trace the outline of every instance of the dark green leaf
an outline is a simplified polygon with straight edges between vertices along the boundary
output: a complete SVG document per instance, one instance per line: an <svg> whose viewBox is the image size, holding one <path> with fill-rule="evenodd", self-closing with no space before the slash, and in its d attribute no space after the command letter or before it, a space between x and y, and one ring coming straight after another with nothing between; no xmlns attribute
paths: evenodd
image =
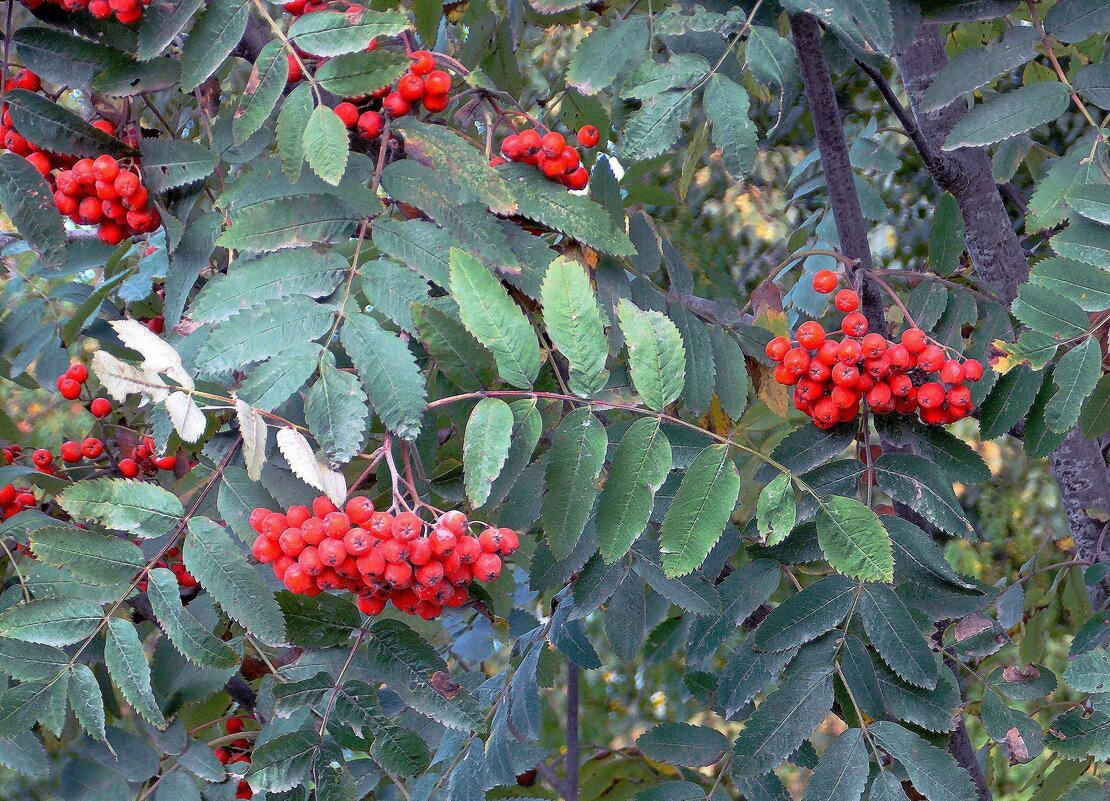
<svg viewBox="0 0 1110 801"><path fill-rule="evenodd" d="M702 767L714 764L722 758L729 745L727 738L715 729L683 723L664 723L654 727L637 738L636 745L648 758L670 764L691 767Z"/></svg>
<svg viewBox="0 0 1110 801"><path fill-rule="evenodd" d="M31 535L30 544L37 558L47 564L65 568L76 577L93 584L113 586L127 583L133 579L146 562L141 550L129 541L113 535L61 526L37 528Z"/></svg>
<svg viewBox="0 0 1110 801"><path fill-rule="evenodd" d="M743 180L753 167L757 148L757 134L755 126L748 118L749 96L742 86L718 72L710 78L703 95L703 107L712 127L712 142L722 150L722 163L729 174L736 180Z"/></svg>
<svg viewBox="0 0 1110 801"><path fill-rule="evenodd" d="M886 453L876 461L875 470L879 486L895 500L906 504L948 533L966 537L974 537L975 533L952 489L951 484L932 463L918 457L906 454Z"/></svg>
<svg viewBox="0 0 1110 801"><path fill-rule="evenodd" d="M929 743L917 735L893 723L879 720L871 725L871 731L878 745L895 759L905 769L916 789L932 801L974 801L978 796L971 780L966 771L945 751Z"/></svg>
<svg viewBox="0 0 1110 801"><path fill-rule="evenodd" d="M548 268L541 290L545 326L554 345L567 359L570 364L569 384L572 391L583 397L589 397L603 387L608 377L605 367L608 349L600 313L586 270L578 262L559 257Z"/></svg>
<svg viewBox="0 0 1110 801"><path fill-rule="evenodd" d="M850 728L839 735L823 753L821 759L802 796L803 801L859 801L867 782L870 757L862 730L857 728Z"/></svg>
<svg viewBox="0 0 1110 801"><path fill-rule="evenodd" d="M554 554L562 559L570 554L579 540L598 492L597 480L605 459L607 439L603 425L586 407L573 411L565 417L554 434L549 455L545 481L546 491L542 504L543 526L546 539Z"/></svg>
<svg viewBox="0 0 1110 801"><path fill-rule="evenodd" d="M806 588L775 608L761 624L754 634L753 644L762 651L786 651L815 639L835 628L847 615L853 604L858 584L838 575L832 575Z"/></svg>
<svg viewBox="0 0 1110 801"><path fill-rule="evenodd" d="M645 418L635 422L625 433L615 451L610 470L600 497L597 514L601 554L605 561L612 563L623 557L645 528L653 507L655 494L664 482L672 467L672 455L670 443L656 421Z"/></svg>
<svg viewBox="0 0 1110 801"><path fill-rule="evenodd" d="M172 643L186 658L203 667L220 668L229 668L239 664L239 656L225 643L219 639L183 606L180 596L180 589L177 579L167 568L157 568L148 574L148 597L156 617Z"/></svg>
<svg viewBox="0 0 1110 801"><path fill-rule="evenodd" d="M504 466L511 448L514 421L512 409L505 402L495 398L484 398L474 407L466 426L463 448L464 479L468 498L475 507L483 505L489 498L492 485Z"/></svg>
<svg viewBox="0 0 1110 801"><path fill-rule="evenodd" d="M356 376L338 369L326 360L321 366L319 380L314 384L305 397L305 420L312 434L332 463L336 465L346 464L358 453L365 438L366 419L369 413L366 396Z"/></svg>
<svg viewBox="0 0 1110 801"><path fill-rule="evenodd" d="M71 155L95 158L98 154L106 154L122 157L132 155L132 151L120 140L94 127L72 111L42 96L23 89L12 89L5 95L14 127L30 142L43 149L62 155Z"/></svg>
<svg viewBox="0 0 1110 801"><path fill-rule="evenodd" d="M57 497L59 505L75 518L94 521L108 528L135 534L146 539L161 536L176 528L184 514L184 508L178 498L155 484L133 480L101 478L74 483Z"/></svg>
<svg viewBox="0 0 1110 801"><path fill-rule="evenodd" d="M150 668L136 629L130 621L117 617L110 617L108 621L104 651L105 663L114 682L127 702L146 720L159 729L165 729L168 725L153 694Z"/></svg>
<svg viewBox="0 0 1110 801"><path fill-rule="evenodd" d="M1065 111L1069 104L1069 95L1067 86L1056 81L1049 81L1026 85L997 96L974 108L961 118L946 138L943 149L948 150L989 145L1030 130L1042 124L1053 121Z"/></svg>
<svg viewBox="0 0 1110 801"><path fill-rule="evenodd" d="M181 56L181 89L189 93L216 71L243 37L250 13L249 6L246 0L223 0L217 2L208 3L187 38Z"/></svg>
<svg viewBox="0 0 1110 801"><path fill-rule="evenodd" d="M937 665L932 652L903 602L893 590L882 585L864 584L860 607L860 615L869 639L885 663L903 679L911 684L928 689L935 688L937 679Z"/></svg>
<svg viewBox="0 0 1110 801"><path fill-rule="evenodd" d="M415 439L421 430L426 398L425 380L407 345L396 335L383 328L372 316L365 314L349 315L339 334L344 348L356 366L374 412L389 429L405 439Z"/></svg>

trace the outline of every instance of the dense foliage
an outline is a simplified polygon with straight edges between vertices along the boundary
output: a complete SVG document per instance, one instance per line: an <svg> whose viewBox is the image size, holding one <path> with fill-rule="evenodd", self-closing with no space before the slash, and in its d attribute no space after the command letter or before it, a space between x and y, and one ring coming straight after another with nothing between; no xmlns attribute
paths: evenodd
<svg viewBox="0 0 1110 801"><path fill-rule="evenodd" d="M871 800L1106 799L1110 782L1110 628L1107 322L1110 318L1110 66L1104 60L1110 21L1106 0L758 0L730 6L565 0L373 3L246 0L8 0L2 47L0 353L0 542L5 556L0 621L0 795L29 799L405 799Z"/></svg>

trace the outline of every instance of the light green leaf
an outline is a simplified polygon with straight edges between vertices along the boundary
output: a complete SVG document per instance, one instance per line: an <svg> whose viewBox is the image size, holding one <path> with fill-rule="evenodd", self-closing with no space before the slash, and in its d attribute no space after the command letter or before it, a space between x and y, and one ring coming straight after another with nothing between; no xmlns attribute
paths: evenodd
<svg viewBox="0 0 1110 801"><path fill-rule="evenodd" d="M338 185L342 179L345 171L349 152L348 129L331 108L320 104L313 112L305 126L304 135L304 150L309 167L322 179L331 185Z"/></svg>
<svg viewBox="0 0 1110 801"><path fill-rule="evenodd" d="M1033 267L1030 280L1072 300L1085 312L1098 312L1110 308L1110 271L1083 262L1057 257L1051 257L1036 263Z"/></svg>
<svg viewBox="0 0 1110 801"><path fill-rule="evenodd" d="M310 85L306 82L301 82L286 97L279 112L276 125L276 137L281 168L290 181L298 181L305 160L304 145L304 131L314 110L314 104Z"/></svg>
<svg viewBox="0 0 1110 801"><path fill-rule="evenodd" d="M157 568L148 573L148 597L155 616L171 642L185 657L199 666L218 669L230 668L239 664L240 658L233 649L205 628L182 604L179 584L172 572L164 568Z"/></svg>
<svg viewBox="0 0 1110 801"><path fill-rule="evenodd" d="M398 336L386 330L372 316L365 314L352 314L342 327L340 336L343 346L357 369L374 412L390 430L395 432L404 439L416 439L421 429L426 399L424 378L409 348Z"/></svg>
<svg viewBox="0 0 1110 801"><path fill-rule="evenodd" d="M1087 184L1074 187L1067 194L1067 202L1071 209L1080 215L1097 223L1105 225L1110 224L1110 184L1103 184Z"/></svg>
<svg viewBox="0 0 1110 801"><path fill-rule="evenodd" d="M766 545L773 546L785 539L793 529L797 516L797 508L790 474L782 473L763 488L758 497L756 510L759 532Z"/></svg>
<svg viewBox="0 0 1110 801"><path fill-rule="evenodd" d="M1069 93L1066 85L1054 80L1026 85L999 95L975 107L959 120L946 139L942 149L951 151L962 147L979 147L999 142L1054 120L1066 111L1069 104Z"/></svg>
<svg viewBox="0 0 1110 801"><path fill-rule="evenodd" d="M755 25L750 28L745 50L745 61L747 67L758 81L767 86L777 86L782 93L797 81L798 69L797 58L792 44L771 28Z"/></svg>
<svg viewBox="0 0 1110 801"><path fill-rule="evenodd" d="M320 369L320 377L306 395L304 408L305 422L331 463L338 465L346 464L358 453L365 439L368 415L367 398L356 375L338 370L330 360L325 360Z"/></svg>
<svg viewBox="0 0 1110 801"><path fill-rule="evenodd" d="M89 735L102 742L106 742L105 719L105 708L101 688L89 665L78 663L71 667L68 690L70 705L79 724Z"/></svg>
<svg viewBox="0 0 1110 801"><path fill-rule="evenodd" d="M309 245L315 243L333 243L345 240L352 236L360 215L345 202L332 195L310 195L306 194L260 201L231 214L231 224L217 242L225 247L254 252L262 252Z"/></svg>
<svg viewBox="0 0 1110 801"><path fill-rule="evenodd" d="M864 581L891 582L893 578L894 557L890 538L878 517L871 509L855 499L831 495L819 502L817 521L818 540L829 564L841 574Z"/></svg>
<svg viewBox="0 0 1110 801"><path fill-rule="evenodd" d="M550 264L541 289L541 299L544 311L544 324L554 344L570 363L570 389L582 397L588 397L603 387L609 374L604 365L608 354L608 346L599 309L586 271L580 263L561 257Z"/></svg>
<svg viewBox="0 0 1110 801"><path fill-rule="evenodd" d="M705 89L702 102L706 114L712 126L712 142L722 150L722 163L729 175L738 180L745 178L754 165L757 147L757 130L748 117L749 105L749 96L742 86L718 72L711 77Z"/></svg>
<svg viewBox="0 0 1110 801"><path fill-rule="evenodd" d="M1013 315L1032 330L1061 339L1069 339L1080 336L1086 331L1088 324L1088 317L1074 301L1046 287L1036 284L1026 284L1021 287L1018 298L1013 303L1012 309Z"/></svg>
<svg viewBox="0 0 1110 801"><path fill-rule="evenodd" d="M954 55L935 77L926 90L920 107L923 112L931 112L943 108L961 97L991 82L995 77L1014 70L1033 58L1035 54L1034 45L1040 38L1032 27L1014 27L1008 29L1001 40L994 41L983 47L970 47Z"/></svg>
<svg viewBox="0 0 1110 801"><path fill-rule="evenodd" d="M184 509L179 498L155 484L134 480L101 478L74 483L57 497L58 504L75 518L94 521L108 528L135 534L144 538L159 537L174 529L182 520Z"/></svg>
<svg viewBox="0 0 1110 801"><path fill-rule="evenodd" d="M105 618L100 606L87 601L65 598L44 598L30 601L9 608L0 614L0 637L45 645L64 646L80 641L92 635Z"/></svg>
<svg viewBox="0 0 1110 801"><path fill-rule="evenodd" d="M621 156L633 161L644 161L660 155L674 146L680 137L682 124L688 119L692 105L692 93L688 89L668 91L645 100L640 109L631 114L626 123L620 148Z"/></svg>
<svg viewBox="0 0 1110 801"><path fill-rule="evenodd" d="M725 445L712 445L703 450L689 467L662 522L660 540L665 572L670 577L680 576L691 572L700 566L723 532L739 496L740 477Z"/></svg>
<svg viewBox="0 0 1110 801"><path fill-rule="evenodd" d="M597 524L601 554L606 563L614 563L624 556L635 541L645 530L653 507L655 494L666 479L672 467L672 452L670 443L656 420L645 418L634 422L624 434L614 453L610 470L600 496L597 513Z"/></svg>
<svg viewBox="0 0 1110 801"><path fill-rule="evenodd" d="M672 321L659 311L644 311L638 308L628 299L622 299L617 310L620 326L628 348L632 381L646 406L659 411L677 399L683 388L685 379L685 351L679 331Z"/></svg>
<svg viewBox="0 0 1110 801"><path fill-rule="evenodd" d="M314 77L323 89L343 97L358 97L369 94L383 87L395 84L408 67L408 61L403 54L384 50L376 50L372 52L361 52L345 54L326 60L317 67Z"/></svg>
<svg viewBox="0 0 1110 801"><path fill-rule="evenodd" d="M183 549L183 560L187 569L229 616L254 635L268 643L283 643L285 638L285 627L280 608L258 572L247 562L239 545L232 540L223 527L206 518L195 517L190 520Z"/></svg>
<svg viewBox="0 0 1110 801"><path fill-rule="evenodd" d="M233 126L233 139L236 144L243 143L261 128L269 118L282 94L288 79L288 58L280 41L272 40L259 53L234 113Z"/></svg>
<svg viewBox="0 0 1110 801"><path fill-rule="evenodd" d="M316 298L327 296L338 287L350 265L336 252L321 253L309 247L279 251L254 258L237 258L225 273L216 275L206 283L190 305L190 317L197 321L221 322L240 311L274 301L282 301L291 296L300 295Z"/></svg>
<svg viewBox="0 0 1110 801"><path fill-rule="evenodd" d="M151 670L134 625L130 621L117 617L111 617L108 621L104 651L105 663L114 682L127 702L149 723L159 729L165 729L168 725L155 699L151 685Z"/></svg>
<svg viewBox="0 0 1110 801"><path fill-rule="evenodd" d="M549 452L545 480L546 492L542 501L542 520L546 540L556 557L565 558L570 555L581 536L598 492L597 480L604 462L608 442L604 427L586 406L570 412L556 429Z"/></svg>
<svg viewBox="0 0 1110 801"><path fill-rule="evenodd" d="M511 385L528 389L539 373L540 365L539 345L532 327L521 308L514 303L500 282L484 265L471 255L453 248L450 254L450 291L459 306L461 320L469 332L493 354L501 377Z"/></svg>
<svg viewBox="0 0 1110 801"><path fill-rule="evenodd" d="M409 27L409 20L405 14L395 11L373 11L361 7L350 13L331 11L318 11L298 17L289 30L289 37L300 49L318 56L333 56L366 50L371 41L378 37L394 36Z"/></svg>
<svg viewBox="0 0 1110 801"><path fill-rule="evenodd" d="M1052 380L1057 389L1045 408L1045 420L1051 430L1065 433L1077 424L1084 403L1093 392L1102 375L1102 357L1100 345L1094 338L1087 338L1067 352L1059 361L1052 373Z"/></svg>
<svg viewBox="0 0 1110 801"><path fill-rule="evenodd" d="M634 15L626 19L615 21L610 27L597 28L579 43L568 64L566 81L585 95L592 95L611 85L630 60L647 58L649 30L647 16Z"/></svg>
<svg viewBox="0 0 1110 801"><path fill-rule="evenodd" d="M217 161L216 155L206 147L194 142L152 138L142 140L141 146L144 183L151 192L159 192L200 181L213 174Z"/></svg>
<svg viewBox="0 0 1110 801"><path fill-rule="evenodd" d="M44 563L65 568L76 577L93 584L111 586L129 583L145 564L145 558L140 548L126 539L99 532L59 526L51 526L37 529L31 534L30 543L35 556Z"/></svg>
<svg viewBox="0 0 1110 801"><path fill-rule="evenodd" d="M279 303L250 308L235 314L215 327L200 349L197 360L206 372L214 375L280 355L288 348L297 347L317 339L326 333L334 320L334 309L302 296L292 296Z"/></svg>
<svg viewBox="0 0 1110 801"><path fill-rule="evenodd" d="M492 485L504 466L511 448L514 419L512 410L507 403L495 398L484 398L474 407L466 426L463 447L463 462L464 478L467 495L474 507L482 506L488 499Z"/></svg>

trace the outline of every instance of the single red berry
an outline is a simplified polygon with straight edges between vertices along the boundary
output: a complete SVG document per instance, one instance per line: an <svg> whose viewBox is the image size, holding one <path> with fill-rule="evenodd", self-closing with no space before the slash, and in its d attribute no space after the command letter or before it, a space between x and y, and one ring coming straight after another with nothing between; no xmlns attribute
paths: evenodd
<svg viewBox="0 0 1110 801"><path fill-rule="evenodd" d="M429 73L424 79L427 94L432 95L439 95L449 93L451 86L451 76L446 72L438 69Z"/></svg>
<svg viewBox="0 0 1110 801"><path fill-rule="evenodd" d="M881 357L886 353L888 341L880 334L872 332L865 335L861 341L862 356L866 359L877 359Z"/></svg>
<svg viewBox="0 0 1110 801"><path fill-rule="evenodd" d="M94 161L94 167L98 181L109 182L113 182L120 172L120 168L116 159L109 155L104 154L97 157Z"/></svg>
<svg viewBox="0 0 1110 801"><path fill-rule="evenodd" d="M344 101L337 104L334 109L336 114L347 128L353 128L357 123L360 115L357 107L352 103Z"/></svg>
<svg viewBox="0 0 1110 801"><path fill-rule="evenodd" d="M819 348L825 339L825 333L823 327L817 321L807 321L799 326L797 330L797 337L800 345L806 349L815 350Z"/></svg>
<svg viewBox="0 0 1110 801"><path fill-rule="evenodd" d="M977 359L967 359L962 366L963 375L965 380L975 382L981 379L983 375L983 366Z"/></svg>
<svg viewBox="0 0 1110 801"><path fill-rule="evenodd" d="M566 177L565 182L567 187L572 190L577 191L584 189L587 185L589 180L589 175L585 168L579 167Z"/></svg>
<svg viewBox="0 0 1110 801"><path fill-rule="evenodd" d="M80 363L75 363L68 368L66 372L66 376L80 383L85 383L89 376L89 372L86 366Z"/></svg>
<svg viewBox="0 0 1110 801"><path fill-rule="evenodd" d="M43 468L49 467L53 460L53 455L48 449L36 449L32 455L32 461L36 467Z"/></svg>
<svg viewBox="0 0 1110 801"><path fill-rule="evenodd" d="M777 336L768 342L765 350L768 357L775 362L781 362L791 347L791 342L787 337L781 336Z"/></svg>
<svg viewBox="0 0 1110 801"><path fill-rule="evenodd" d="M920 406L924 409L932 409L940 407L944 402L946 397L946 393L943 386L934 382L927 382L918 388L917 399Z"/></svg>
<svg viewBox="0 0 1110 801"><path fill-rule="evenodd" d="M834 300L834 304L838 310L846 313L856 311L860 305L860 299L858 294L850 289L843 289L836 293Z"/></svg>
<svg viewBox="0 0 1110 801"><path fill-rule="evenodd" d="M410 57L411 64L410 71L417 75L429 75L435 68L435 59L433 54L426 50L419 50L413 52Z"/></svg>
<svg viewBox="0 0 1110 801"><path fill-rule="evenodd" d="M540 134L535 129L526 129L520 132L517 136L522 153L531 155L537 153L542 147Z"/></svg>
<svg viewBox="0 0 1110 801"><path fill-rule="evenodd" d="M214 750L214 754L217 760L222 764L226 764L232 759L232 753L228 748L221 746Z"/></svg>
<svg viewBox="0 0 1110 801"><path fill-rule="evenodd" d="M391 117L396 118L402 117L410 113L411 106L410 102L397 92L393 91L388 94L383 101L383 109L390 114Z"/></svg>
<svg viewBox="0 0 1110 801"><path fill-rule="evenodd" d="M939 347L929 343L918 356L918 366L927 372L934 372L940 370L943 365L945 360L943 350Z"/></svg>
<svg viewBox="0 0 1110 801"><path fill-rule="evenodd" d="M815 273L813 279L813 289L819 293L828 294L835 290L839 280L836 273L827 269L822 269Z"/></svg>
<svg viewBox="0 0 1110 801"><path fill-rule="evenodd" d="M52 169L52 163L50 157L46 154L40 151L36 151L28 154L25 159L44 177L48 176Z"/></svg>
<svg viewBox="0 0 1110 801"><path fill-rule="evenodd" d="M421 99L425 93L425 79L418 75L410 72L404 75L398 80L397 87L397 91L403 98L411 103Z"/></svg>
<svg viewBox="0 0 1110 801"><path fill-rule="evenodd" d="M423 533L423 523L418 516L410 512L403 512L394 519L391 528L392 534L394 539L401 542L408 542L415 539Z"/></svg>
<svg viewBox="0 0 1110 801"><path fill-rule="evenodd" d="M287 55L288 71L287 83L295 83L300 81L303 77L303 72L301 68L300 62L294 54L290 53Z"/></svg>
<svg viewBox="0 0 1110 801"><path fill-rule="evenodd" d="M113 182L113 186L117 194L121 197L130 197L140 188L141 184L140 179L133 173L126 171L121 171L116 177Z"/></svg>
<svg viewBox="0 0 1110 801"><path fill-rule="evenodd" d="M146 322L148 329L157 334L163 333L164 329L164 315L157 315Z"/></svg>
<svg viewBox="0 0 1110 801"><path fill-rule="evenodd" d="M868 332L868 324L864 315L858 312L853 312L846 315L843 319L841 328L846 335L854 337L861 337Z"/></svg>
<svg viewBox="0 0 1110 801"><path fill-rule="evenodd" d="M305 594L310 590L313 584L312 577L307 574L302 566L297 563L293 563L286 568L282 579L286 587L292 592L296 594Z"/></svg>
<svg viewBox="0 0 1110 801"><path fill-rule="evenodd" d="M962 384L957 384L949 389L946 396L946 400L950 406L959 407L969 407L971 404L971 396L970 389Z"/></svg>
<svg viewBox="0 0 1110 801"><path fill-rule="evenodd" d="M57 384L60 395L67 400L73 400L79 397L81 392L81 384L73 379L66 377L60 380Z"/></svg>
<svg viewBox="0 0 1110 801"><path fill-rule="evenodd" d="M924 332L917 328L909 328L901 334L901 344L906 347L911 354L919 354L923 352L928 344Z"/></svg>
<svg viewBox="0 0 1110 801"><path fill-rule="evenodd" d="M450 102L450 98L447 93L441 94L426 93L422 100L423 105L429 112L436 113L443 111Z"/></svg>
<svg viewBox="0 0 1110 801"><path fill-rule="evenodd" d="M345 512L347 517L351 524L357 526L364 522L368 521L375 511L372 501L368 497L362 496L357 496L349 500L345 507Z"/></svg>
<svg viewBox="0 0 1110 801"><path fill-rule="evenodd" d="M374 139L381 135L384 128L384 122L382 116L378 112L372 111L365 111L359 117L357 123L357 129L360 136L365 139Z"/></svg>
<svg viewBox="0 0 1110 801"><path fill-rule="evenodd" d="M119 461L118 468L121 474L127 478L131 479L135 478L139 475L140 469L138 463L130 458Z"/></svg>
<svg viewBox="0 0 1110 801"><path fill-rule="evenodd" d="M109 221L105 221L100 224L97 235L99 240L105 244L111 246L119 245L127 235L126 231L117 223Z"/></svg>
<svg viewBox="0 0 1110 801"><path fill-rule="evenodd" d="M955 384L962 381L964 373L962 364L957 359L946 359L940 369L940 377L942 381L948 384Z"/></svg>
<svg viewBox="0 0 1110 801"><path fill-rule="evenodd" d="M176 455L169 455L154 460L154 464L159 470L170 471L175 469L177 463L177 459Z"/></svg>
<svg viewBox="0 0 1110 801"><path fill-rule="evenodd" d="M485 552L476 559L473 572L474 578L483 582L490 582L495 580L499 577L502 567L501 558L494 553Z"/></svg>
<svg viewBox="0 0 1110 801"><path fill-rule="evenodd" d="M80 444L74 441L65 441L60 448L60 454L64 462L72 464L80 461L82 457L82 453Z"/></svg>
<svg viewBox="0 0 1110 801"><path fill-rule="evenodd" d="M380 596L374 595L365 595L359 597L357 606L361 612L371 617L376 616L384 610L386 603L386 599Z"/></svg>
<svg viewBox="0 0 1110 801"><path fill-rule="evenodd" d="M344 513L337 511L327 513L323 520L324 530L328 537L335 539L340 539L350 530L351 526L350 520Z"/></svg>
<svg viewBox="0 0 1110 801"><path fill-rule="evenodd" d="M90 437L83 440L80 445L81 452L85 458L92 459L96 459L100 457L104 449L103 443L98 438Z"/></svg>
<svg viewBox="0 0 1110 801"><path fill-rule="evenodd" d="M577 131L577 139L581 145L587 148L592 148L596 146L600 139L600 132L594 125L584 125Z"/></svg>

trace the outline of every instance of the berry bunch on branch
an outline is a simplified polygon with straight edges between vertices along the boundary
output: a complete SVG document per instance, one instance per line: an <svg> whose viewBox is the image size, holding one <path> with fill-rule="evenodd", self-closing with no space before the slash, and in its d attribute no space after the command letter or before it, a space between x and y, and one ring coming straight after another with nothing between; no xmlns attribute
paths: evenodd
<svg viewBox="0 0 1110 801"><path fill-rule="evenodd" d="M843 315L839 331L826 331L819 322L810 320L798 326L793 340L784 336L774 337L766 347L767 356L777 363L774 379L782 385L794 387L793 400L795 407L810 417L819 428L828 428L857 418L864 403L875 414L917 415L925 424L946 425L968 416L972 410L971 392L967 384L977 382L983 375L983 366L977 359L964 359L944 345L931 339L916 326L905 329L897 343L878 332L870 332L866 317L860 312L860 297L853 289L841 289L835 294L834 305ZM839 276L831 270L819 270L813 277L813 290L830 295L839 285Z"/></svg>
<svg viewBox="0 0 1110 801"><path fill-rule="evenodd" d="M504 559L519 549L518 534L512 529L486 526L476 535L463 511L444 511L428 522L412 510L377 511L369 497L355 496L341 510L323 495L308 506L293 506L282 512L257 507L250 515L250 524L258 534L252 548L256 560L272 565L276 577L293 593L313 596L328 590L343 590L358 594L358 608L367 615L379 615L389 602L403 612L430 620L439 616L445 607L458 607L467 602L472 581L491 582L500 576Z"/></svg>
<svg viewBox="0 0 1110 801"><path fill-rule="evenodd" d="M145 8L151 4L151 0L20 0L21 4L32 11L47 3L51 4L71 13L86 11L98 20L104 20L114 16L118 22L127 25L141 21Z"/></svg>

